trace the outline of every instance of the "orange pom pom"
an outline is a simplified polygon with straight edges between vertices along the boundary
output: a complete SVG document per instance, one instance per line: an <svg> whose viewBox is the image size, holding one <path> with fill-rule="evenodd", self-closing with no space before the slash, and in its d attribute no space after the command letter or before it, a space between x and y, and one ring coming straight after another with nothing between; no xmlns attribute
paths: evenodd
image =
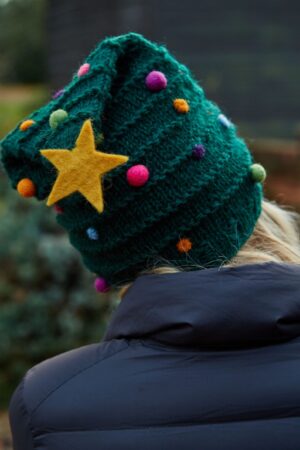
<svg viewBox="0 0 300 450"><path fill-rule="evenodd" d="M32 197L35 195L36 191L35 185L34 184L30 179L26 178L24 178L18 182L17 189L18 193L23 197Z"/></svg>
<svg viewBox="0 0 300 450"><path fill-rule="evenodd" d="M24 121L23 121L20 126L21 127L19 127L21 131L25 131L35 123L35 121L29 119Z"/></svg>
<svg viewBox="0 0 300 450"><path fill-rule="evenodd" d="M173 105L176 111L180 113L187 113L189 110L189 106L188 102L184 99L182 99L178 98L173 101Z"/></svg>
<svg viewBox="0 0 300 450"><path fill-rule="evenodd" d="M177 246L178 251L181 253L187 253L191 250L192 246L192 243L190 239L186 238L183 238L179 240L176 246Z"/></svg>

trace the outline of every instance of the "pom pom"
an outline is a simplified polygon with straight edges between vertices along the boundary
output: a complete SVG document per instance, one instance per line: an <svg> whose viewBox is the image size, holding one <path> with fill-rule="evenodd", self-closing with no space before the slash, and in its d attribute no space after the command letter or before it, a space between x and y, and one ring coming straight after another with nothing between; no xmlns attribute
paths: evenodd
<svg viewBox="0 0 300 450"><path fill-rule="evenodd" d="M179 240L176 245L179 252L182 253L187 253L191 250L192 246L192 242L187 238L183 238Z"/></svg>
<svg viewBox="0 0 300 450"><path fill-rule="evenodd" d="M156 92L166 88L167 84L167 80L165 76L162 72L158 71L151 71L147 76L145 81L147 88L151 91Z"/></svg>
<svg viewBox="0 0 300 450"><path fill-rule="evenodd" d="M34 184L30 179L26 178L24 178L19 181L17 185L17 190L19 194L23 197L29 198L34 196L36 192L36 189Z"/></svg>
<svg viewBox="0 0 300 450"><path fill-rule="evenodd" d="M255 163L257 164L253 164L250 169L251 171L252 179L256 182L264 182L266 178L266 171L262 165Z"/></svg>
<svg viewBox="0 0 300 450"><path fill-rule="evenodd" d="M53 94L52 98L55 99L59 97L65 92L64 89L61 89L57 91Z"/></svg>
<svg viewBox="0 0 300 450"><path fill-rule="evenodd" d="M33 125L35 124L35 121L30 119L23 121L20 126L19 128L21 131L25 131Z"/></svg>
<svg viewBox="0 0 300 450"><path fill-rule="evenodd" d="M54 211L58 214L62 214L63 212L63 208L56 204L54 206Z"/></svg>
<svg viewBox="0 0 300 450"><path fill-rule="evenodd" d="M130 186L139 187L145 185L147 182L149 178L149 171L147 167L143 165L135 165L128 169L127 174L127 180Z"/></svg>
<svg viewBox="0 0 300 450"><path fill-rule="evenodd" d="M228 128L232 126L232 123L224 114L220 114L218 117L219 122L225 127Z"/></svg>
<svg viewBox="0 0 300 450"><path fill-rule="evenodd" d="M102 277L97 277L94 283L95 290L98 292L104 293L108 291L109 291L109 286L106 280Z"/></svg>
<svg viewBox="0 0 300 450"><path fill-rule="evenodd" d="M99 238L99 237L98 233L96 229L92 227L91 227L86 230L86 233L89 239L94 240L98 240Z"/></svg>
<svg viewBox="0 0 300 450"><path fill-rule="evenodd" d="M81 68L79 68L77 73L78 77L84 76L85 75L89 72L90 68L90 64L86 63L84 63L84 64L79 67Z"/></svg>
<svg viewBox="0 0 300 450"><path fill-rule="evenodd" d="M50 127L53 129L55 129L58 125L66 120L68 116L68 114L65 110L61 109L59 109L54 111L53 111L50 116L49 121Z"/></svg>
<svg viewBox="0 0 300 450"><path fill-rule="evenodd" d="M194 146L193 151L192 153L194 158L199 160L203 158L205 155L206 150L204 146L202 144L198 144Z"/></svg>
<svg viewBox="0 0 300 450"><path fill-rule="evenodd" d="M173 100L173 105L175 110L180 113L187 113L189 110L189 106L188 102L184 99L178 99L180 98Z"/></svg>

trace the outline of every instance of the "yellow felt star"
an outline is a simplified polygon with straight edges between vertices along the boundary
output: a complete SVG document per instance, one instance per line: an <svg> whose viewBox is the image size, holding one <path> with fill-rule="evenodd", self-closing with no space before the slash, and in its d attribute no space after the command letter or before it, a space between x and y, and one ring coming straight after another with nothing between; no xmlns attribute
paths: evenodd
<svg viewBox="0 0 300 450"><path fill-rule="evenodd" d="M91 120L86 120L83 125L76 141L75 148L71 150L61 149L44 149L40 151L42 155L50 161L55 166L58 171L57 178L53 186L46 205L50 206L64 198L75 192L79 192L101 213L104 208L101 176L115 168L127 162L129 158L123 155L109 154L96 150L93 130Z"/></svg>

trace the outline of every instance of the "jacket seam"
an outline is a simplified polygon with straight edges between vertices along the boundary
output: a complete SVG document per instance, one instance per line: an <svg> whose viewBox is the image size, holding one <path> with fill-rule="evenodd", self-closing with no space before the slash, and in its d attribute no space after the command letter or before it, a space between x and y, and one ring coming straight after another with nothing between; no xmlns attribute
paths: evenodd
<svg viewBox="0 0 300 450"><path fill-rule="evenodd" d="M158 340L150 339L146 337L145 339L141 338L131 338L131 340L135 340L140 342L144 347L156 350L162 350L168 352L178 352L203 354L228 353L236 353L240 351L249 353L253 352L257 352L263 350L273 347L282 346L286 344L294 344L299 342L300 336L295 336L284 340L261 345L240 347L204 347L198 346L192 347L187 345L183 346L176 345Z"/></svg>
<svg viewBox="0 0 300 450"><path fill-rule="evenodd" d="M61 383L54 389L47 394L46 397L41 400L35 408L31 411L30 416L31 417L46 400L59 389L71 380L82 373L96 365L99 364L105 360L106 360L127 349L128 347L128 343L126 342L127 346L123 348L104 358L93 363L77 372L65 380Z"/></svg>
<svg viewBox="0 0 300 450"><path fill-rule="evenodd" d="M81 429L79 428L75 429L49 430L40 434L55 434L66 433L87 432L98 431L102 432L119 431L125 431L144 430L164 428L175 428L204 426L233 424L247 422L259 422L281 420L300 419L300 415L292 415L294 416L277 417L255 418L248 418L236 420L218 421L196 422L169 423L165 424L149 424L151 425L143 424L144 425L129 427L131 426L104 428L89 428Z"/></svg>
<svg viewBox="0 0 300 450"><path fill-rule="evenodd" d="M31 421L31 416L28 409L26 404L24 392L25 390L25 384L27 376L27 373L23 378L22 382L21 383L21 392L20 394L22 403L26 416L28 420L28 427L30 432L32 448L35 449L33 428Z"/></svg>

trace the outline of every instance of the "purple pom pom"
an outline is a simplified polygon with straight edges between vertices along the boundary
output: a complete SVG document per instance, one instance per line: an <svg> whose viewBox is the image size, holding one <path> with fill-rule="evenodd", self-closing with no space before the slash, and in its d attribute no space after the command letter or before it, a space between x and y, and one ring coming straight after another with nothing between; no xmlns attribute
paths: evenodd
<svg viewBox="0 0 300 450"><path fill-rule="evenodd" d="M52 98L55 99L59 97L64 93L64 89L61 89L57 91L53 94Z"/></svg>
<svg viewBox="0 0 300 450"><path fill-rule="evenodd" d="M109 286L106 280L102 277L97 277L94 283L95 290L98 292L104 293L108 291L109 290Z"/></svg>
<svg viewBox="0 0 300 450"><path fill-rule="evenodd" d="M205 155L206 150L204 146L202 144L198 144L194 146L193 151L193 157L196 159L202 159Z"/></svg>
<svg viewBox="0 0 300 450"><path fill-rule="evenodd" d="M162 72L156 71L151 71L147 76L145 82L148 89L155 92L159 91L166 88L167 84L167 80L165 76Z"/></svg>

